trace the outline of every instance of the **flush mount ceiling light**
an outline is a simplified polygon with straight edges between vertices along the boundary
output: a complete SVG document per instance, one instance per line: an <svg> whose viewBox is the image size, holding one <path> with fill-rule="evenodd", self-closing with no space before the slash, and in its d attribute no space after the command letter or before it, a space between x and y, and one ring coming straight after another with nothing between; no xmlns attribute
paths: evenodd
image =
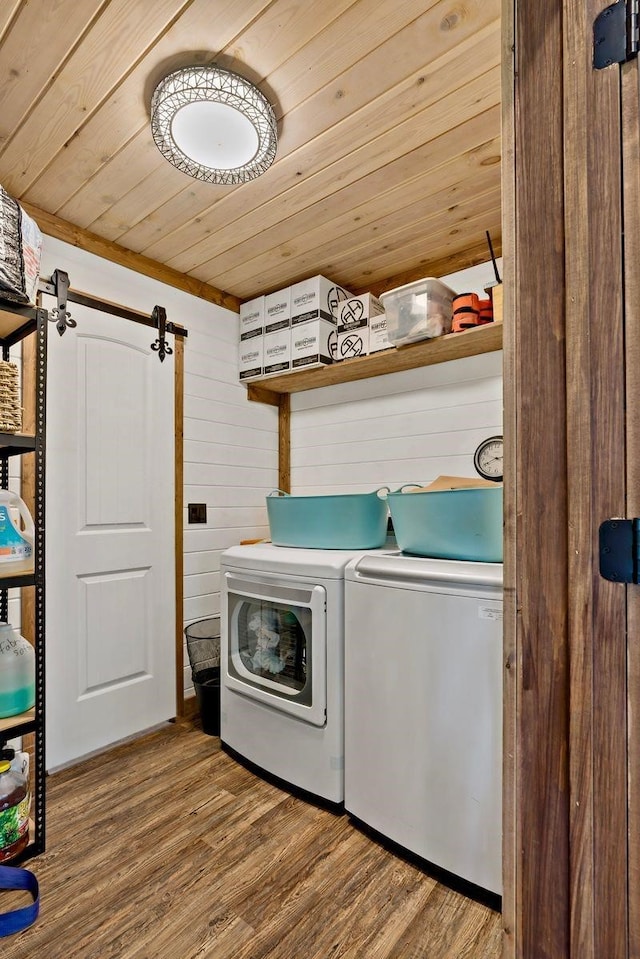
<svg viewBox="0 0 640 959"><path fill-rule="evenodd" d="M238 184L251 180L265 172L274 161L277 144L277 128L274 112L269 102L255 86L241 76L215 66L195 66L181 69L170 74L156 86L151 103L151 129L156 144L164 156L173 166L196 179L219 184Z"/></svg>

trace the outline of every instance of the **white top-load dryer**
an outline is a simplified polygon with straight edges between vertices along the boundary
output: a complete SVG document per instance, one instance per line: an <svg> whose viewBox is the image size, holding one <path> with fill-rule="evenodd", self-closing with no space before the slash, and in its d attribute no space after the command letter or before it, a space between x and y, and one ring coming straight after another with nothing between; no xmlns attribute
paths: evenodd
<svg viewBox="0 0 640 959"><path fill-rule="evenodd" d="M365 555L353 560L345 569L345 808L356 818L414 854L491 893L501 894L502 642L502 565L422 558L391 552Z"/></svg>

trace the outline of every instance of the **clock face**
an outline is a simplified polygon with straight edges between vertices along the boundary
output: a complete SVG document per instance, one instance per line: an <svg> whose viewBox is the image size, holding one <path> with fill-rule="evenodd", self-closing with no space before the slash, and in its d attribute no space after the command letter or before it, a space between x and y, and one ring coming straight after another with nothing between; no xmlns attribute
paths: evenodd
<svg viewBox="0 0 640 959"><path fill-rule="evenodd" d="M503 480L503 436L494 436L488 438L481 443L476 450L474 457L474 464L479 475L485 479L499 482Z"/></svg>

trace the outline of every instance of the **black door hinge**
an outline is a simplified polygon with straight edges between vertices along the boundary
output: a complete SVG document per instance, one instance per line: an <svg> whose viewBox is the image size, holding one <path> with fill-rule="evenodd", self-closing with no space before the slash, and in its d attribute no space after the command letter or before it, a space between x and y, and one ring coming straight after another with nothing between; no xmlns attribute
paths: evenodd
<svg viewBox="0 0 640 959"><path fill-rule="evenodd" d="M615 582L639 584L640 580L640 518L632 519L610 519L602 523L599 530L599 560L600 574L604 579Z"/></svg>
<svg viewBox="0 0 640 959"><path fill-rule="evenodd" d="M615 0L617 1L601 11L594 21L593 32L593 65L595 69L602 69L615 63L624 63L638 55L640 38L639 33L639 12L640 0Z"/></svg>

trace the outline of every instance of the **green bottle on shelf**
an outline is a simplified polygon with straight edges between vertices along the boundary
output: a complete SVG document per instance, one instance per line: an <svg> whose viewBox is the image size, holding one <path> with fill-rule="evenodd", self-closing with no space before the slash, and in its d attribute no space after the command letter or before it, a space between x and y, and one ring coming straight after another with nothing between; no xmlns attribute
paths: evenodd
<svg viewBox="0 0 640 959"><path fill-rule="evenodd" d="M11 762L7 759L0 759L0 863L16 856L26 847L29 837L29 790L26 778L19 772L11 768Z"/></svg>

